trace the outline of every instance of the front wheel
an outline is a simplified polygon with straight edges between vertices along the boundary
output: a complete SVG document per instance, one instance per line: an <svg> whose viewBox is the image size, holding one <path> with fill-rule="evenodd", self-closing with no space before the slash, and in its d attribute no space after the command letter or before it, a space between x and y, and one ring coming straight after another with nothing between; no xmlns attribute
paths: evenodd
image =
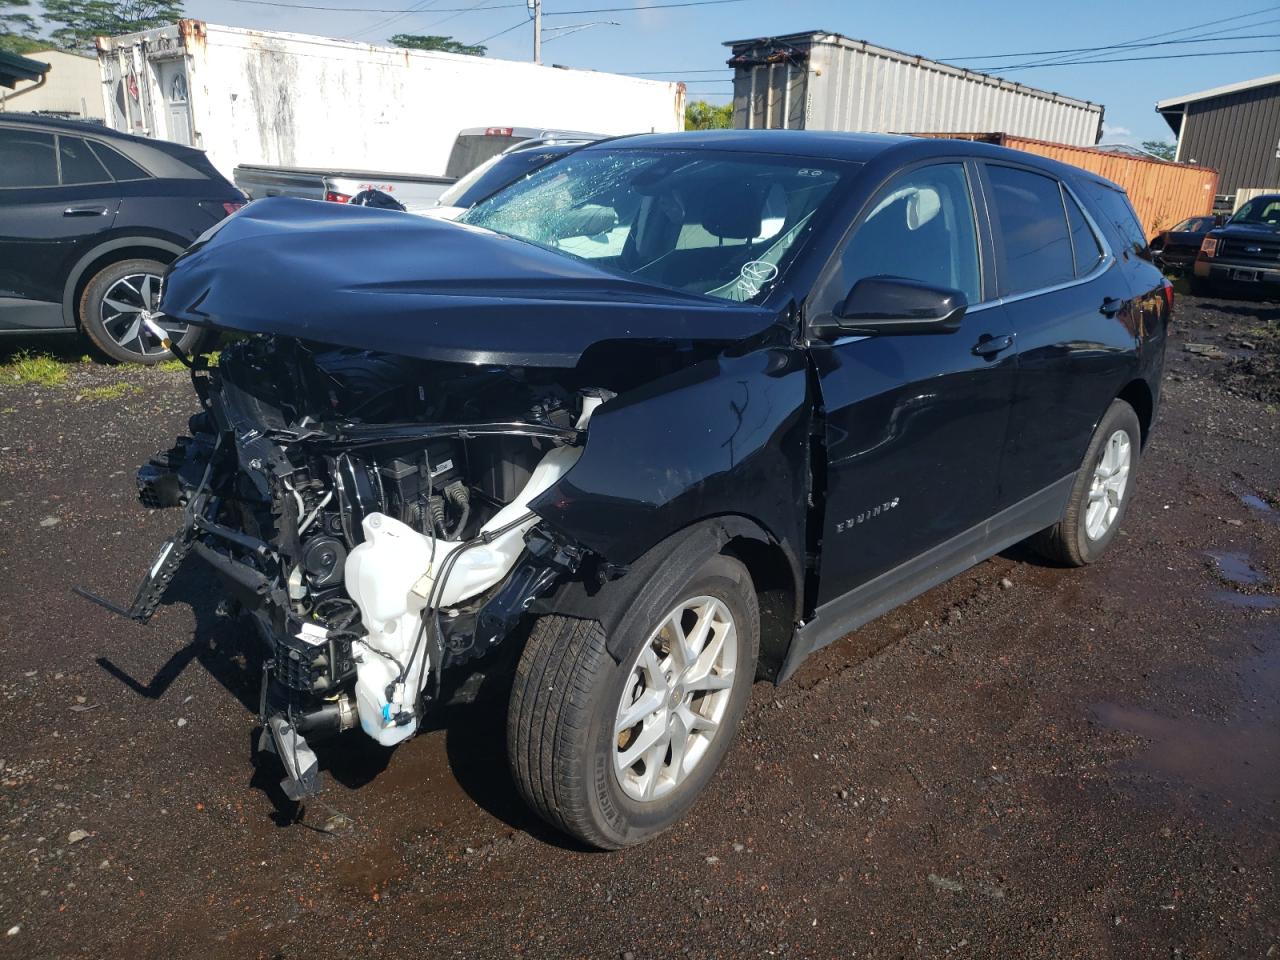
<svg viewBox="0 0 1280 960"><path fill-rule="evenodd" d="M1096 429L1074 483L1065 513L1058 523L1032 538L1031 545L1047 559L1070 566L1082 566L1098 560L1117 534L1131 498L1133 477L1141 452L1141 427L1136 413L1127 402L1117 399L1112 403Z"/></svg>
<svg viewBox="0 0 1280 960"><path fill-rule="evenodd" d="M729 748L750 695L759 644L759 610L749 572L737 559L715 554L680 583L664 584L658 577L641 589L621 623L637 625L614 648L624 650L620 663L606 649L604 631L599 622L552 615L538 619L517 668L508 715L508 749L514 780L527 803L549 823L593 846L609 849L640 843L671 826L685 814L715 772Z"/></svg>
<svg viewBox="0 0 1280 960"><path fill-rule="evenodd" d="M191 352L202 336L202 330L163 316L158 310L165 264L149 259L132 259L109 264L94 275L84 289L79 304L79 316L82 330L104 354L114 360L152 365L170 358L173 353L163 345L162 333L186 352Z"/></svg>

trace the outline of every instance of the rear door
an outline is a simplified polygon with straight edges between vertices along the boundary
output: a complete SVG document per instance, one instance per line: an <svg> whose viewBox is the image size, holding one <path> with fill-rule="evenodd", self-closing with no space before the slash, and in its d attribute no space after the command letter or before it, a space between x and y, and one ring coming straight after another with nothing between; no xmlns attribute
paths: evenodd
<svg viewBox="0 0 1280 960"><path fill-rule="evenodd" d="M7 126L0 127L0 324L9 329L47 329L65 326L62 305L65 281L74 262L99 236L111 228L120 204L120 189L84 139L39 129Z"/></svg>
<svg viewBox="0 0 1280 960"><path fill-rule="evenodd" d="M1000 485L1000 506L1009 506L1069 480L1081 463L1095 425L1125 383L1133 367L1137 322L1133 290L1104 230L1068 185L1040 170L1009 163L987 161L983 164L996 247L1000 289L1005 311L1016 335L1018 355L1017 382Z"/></svg>
<svg viewBox="0 0 1280 960"><path fill-rule="evenodd" d="M987 520L994 511L1000 462L1014 386L1015 360L1011 327L994 297L992 274L983 267L991 260L975 166L958 158L910 168L889 181L870 203L811 299L809 317L819 320L831 313L858 280L872 276L897 276L962 291L970 304L959 330L948 333L843 337L810 346L826 416L827 506L822 535L819 604L827 604L908 560L920 557Z"/></svg>

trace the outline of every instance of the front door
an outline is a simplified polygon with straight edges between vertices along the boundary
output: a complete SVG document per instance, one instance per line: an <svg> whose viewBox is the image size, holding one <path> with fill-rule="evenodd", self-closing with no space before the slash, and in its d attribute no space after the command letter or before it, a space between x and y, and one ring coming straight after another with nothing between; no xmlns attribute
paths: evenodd
<svg viewBox="0 0 1280 960"><path fill-rule="evenodd" d="M810 347L826 417L826 512L822 533L818 602L820 606L982 523L993 514L1016 368L1012 331L1000 304L983 299L993 278L984 275L989 240L979 225L975 166L958 160L916 167L898 176L880 191L812 299L810 316L828 315L860 278L893 275L962 291L971 305L956 332L842 338Z"/></svg>

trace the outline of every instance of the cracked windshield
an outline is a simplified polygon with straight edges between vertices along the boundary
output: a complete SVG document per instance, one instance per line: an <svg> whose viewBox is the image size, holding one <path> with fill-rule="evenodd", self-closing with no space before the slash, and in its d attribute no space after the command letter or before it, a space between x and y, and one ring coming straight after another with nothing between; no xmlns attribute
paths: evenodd
<svg viewBox="0 0 1280 960"><path fill-rule="evenodd" d="M740 302L760 300L797 253L817 213L842 175L842 166L799 158L628 150L592 150L546 168L473 208L460 221L506 234L593 263L605 269L668 288Z"/></svg>

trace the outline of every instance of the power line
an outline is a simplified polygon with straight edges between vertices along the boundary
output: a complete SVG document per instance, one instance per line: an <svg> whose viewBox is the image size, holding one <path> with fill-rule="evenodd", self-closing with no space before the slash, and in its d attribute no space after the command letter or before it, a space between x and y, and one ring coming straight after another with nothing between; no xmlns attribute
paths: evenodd
<svg viewBox="0 0 1280 960"><path fill-rule="evenodd" d="M1280 52L1280 48L1266 48L1262 49L1236 50L1143 56L1077 60L1067 60L1052 62L1041 62L1001 67L1000 71L1008 71L1072 65L1105 64L1172 59L1224 56Z"/></svg>
<svg viewBox="0 0 1280 960"><path fill-rule="evenodd" d="M563 16L594 13L617 12L647 12L655 10L749 2L749 0L683 0L683 2L657 3L646 5L635 5L562 11L544 12L543 16Z"/></svg>
<svg viewBox="0 0 1280 960"><path fill-rule="evenodd" d="M495 39L512 31L526 25L530 22L530 18L527 17L513 25L500 31L468 45L471 46L476 46L484 44L491 40Z"/></svg>
<svg viewBox="0 0 1280 960"><path fill-rule="evenodd" d="M1089 54L1117 50L1132 50L1171 45L1197 44L1244 40L1253 40L1273 37L1277 34L1249 34L1227 36L1178 39L1070 49L1050 51L1030 51L1020 56L1038 56L1044 54ZM1229 28L1234 30L1248 29L1268 23L1280 22L1280 18L1264 21L1244 27ZM1017 54L992 55L991 59L1017 57ZM974 69L1005 69L1001 66L993 65ZM947 62L955 62L957 58L948 58Z"/></svg>
<svg viewBox="0 0 1280 960"><path fill-rule="evenodd" d="M1184 27L1143 36L1111 46L1111 49L1121 49L1139 44L1145 41L1149 41L1191 32L1198 29L1215 26L1245 19L1280 9L1278 5L1272 5L1265 8L1261 8L1245 13L1225 18L1220 18ZM1044 61L1045 65L1068 59L1068 55L1055 57L1049 61Z"/></svg>

